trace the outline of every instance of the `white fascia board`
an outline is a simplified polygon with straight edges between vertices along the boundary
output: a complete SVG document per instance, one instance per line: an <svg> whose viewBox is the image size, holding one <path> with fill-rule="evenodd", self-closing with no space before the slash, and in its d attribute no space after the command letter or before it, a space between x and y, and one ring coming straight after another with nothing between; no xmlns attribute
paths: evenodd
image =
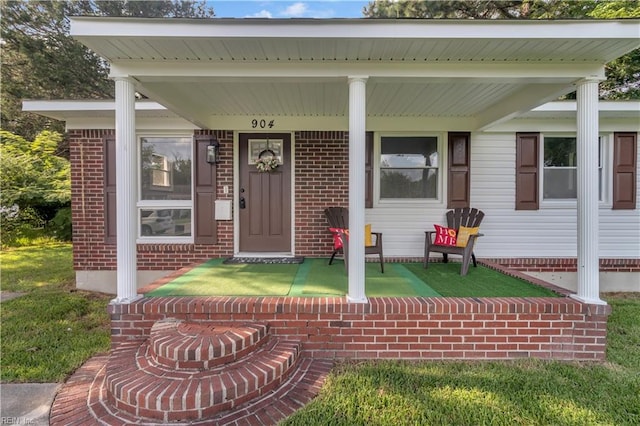
<svg viewBox="0 0 640 426"><path fill-rule="evenodd" d="M34 112L50 112L89 111L115 111L115 100L23 100L23 111ZM163 111L167 109L156 102L150 101L139 101L135 103L135 111Z"/></svg>
<svg viewBox="0 0 640 426"><path fill-rule="evenodd" d="M577 124L576 117L567 117L563 116L555 118L543 117L527 117L525 119L521 117L505 122L484 130L484 132L508 133L517 132L566 132L573 133L577 131ZM615 132L640 132L640 121L636 118L626 118L608 117L600 115L599 122L599 129L600 133Z"/></svg>
<svg viewBox="0 0 640 426"><path fill-rule="evenodd" d="M599 101L598 108L600 112L636 112L640 118L640 101L630 100L632 101ZM577 111L577 101L558 101L556 102L550 102L535 108L530 112L534 117L536 112L573 112Z"/></svg>
<svg viewBox="0 0 640 426"><path fill-rule="evenodd" d="M245 63L218 63L213 66L209 63L195 63L190 61L162 62L116 61L111 64L110 78L135 76L142 85L146 81L163 81L170 77L197 78L224 78L231 82L236 81L241 78L253 78L257 80L306 78L333 79L337 78L344 79L351 75L366 75L370 78L441 78L445 82L458 78L481 79L485 82L492 79L498 82L513 81L523 79L553 79L557 82L587 77L604 78L604 67L598 63L491 63L469 62L441 63L422 63L418 64L333 62L327 63L301 61L293 63L251 62L252 67Z"/></svg>
<svg viewBox="0 0 640 426"><path fill-rule="evenodd" d="M528 20L449 20L424 19L406 20L384 19L284 19L174 19L76 17L72 17L70 34L80 40L90 37L112 36L117 37L182 37L205 38L267 38L372 39L485 39L489 40L530 39L637 39L640 32L640 19L612 20L556 20L552 21Z"/></svg>
<svg viewBox="0 0 640 426"><path fill-rule="evenodd" d="M114 117L115 113L115 100L24 100L22 110L26 112L31 112L61 121L66 121L76 118L85 118ZM176 117L176 115L157 102L149 101L138 101L134 104L137 115L151 117L165 117L169 118Z"/></svg>
<svg viewBox="0 0 640 426"><path fill-rule="evenodd" d="M143 132L156 132L187 131L191 132L195 129L201 128L179 117L136 117L136 130L138 133ZM65 120L65 127L66 131L76 129L82 130L93 129L115 129L115 113L110 116L100 117L70 117Z"/></svg>

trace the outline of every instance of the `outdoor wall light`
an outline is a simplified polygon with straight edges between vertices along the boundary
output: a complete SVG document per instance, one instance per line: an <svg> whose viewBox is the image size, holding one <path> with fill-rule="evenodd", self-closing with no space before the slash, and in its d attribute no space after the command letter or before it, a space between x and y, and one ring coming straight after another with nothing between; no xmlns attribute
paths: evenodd
<svg viewBox="0 0 640 426"><path fill-rule="evenodd" d="M219 154L220 145L218 141L214 136L213 138L207 147L206 161L210 164L217 164L220 160L220 152Z"/></svg>

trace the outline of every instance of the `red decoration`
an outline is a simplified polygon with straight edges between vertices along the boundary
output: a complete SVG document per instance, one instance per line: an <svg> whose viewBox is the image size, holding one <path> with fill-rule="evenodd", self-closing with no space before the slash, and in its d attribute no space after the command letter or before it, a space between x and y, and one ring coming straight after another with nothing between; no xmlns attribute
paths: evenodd
<svg viewBox="0 0 640 426"><path fill-rule="evenodd" d="M434 225L436 232L436 236L434 244L436 245L451 246L455 246L457 241L457 232L455 229L443 227L438 225Z"/></svg>

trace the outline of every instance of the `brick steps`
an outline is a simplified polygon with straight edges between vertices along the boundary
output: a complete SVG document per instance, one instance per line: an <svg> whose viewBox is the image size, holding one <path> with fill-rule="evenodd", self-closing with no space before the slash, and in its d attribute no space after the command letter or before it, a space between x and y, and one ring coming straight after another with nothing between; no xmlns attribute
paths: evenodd
<svg viewBox="0 0 640 426"><path fill-rule="evenodd" d="M219 413L213 417L201 420L174 422L168 423L173 426L218 426L275 425L301 408L317 394L333 365L333 361L304 358L299 361L295 369L282 383L279 387L259 398L252 400L229 411ZM153 426L168 424L156 420L144 419L113 408L106 399L106 367L109 355L97 355L88 361L73 374L56 396L50 414L50 426L80 425L85 426L124 425Z"/></svg>
<svg viewBox="0 0 640 426"><path fill-rule="evenodd" d="M299 342L269 339L266 325L253 324L231 327L219 325L188 323L174 320L163 320L153 326L150 338L142 344L138 341L122 343L112 351L106 366L104 383L107 401L114 409L137 417L166 422L197 421L213 417L224 411L233 409L276 389L296 367L301 346Z"/></svg>
<svg viewBox="0 0 640 426"><path fill-rule="evenodd" d="M150 333L150 343L153 359L156 363L172 369L207 369L237 360L255 349L266 341L268 326L264 324L251 324L230 326L226 325L189 323L171 318L156 322L153 326Z"/></svg>

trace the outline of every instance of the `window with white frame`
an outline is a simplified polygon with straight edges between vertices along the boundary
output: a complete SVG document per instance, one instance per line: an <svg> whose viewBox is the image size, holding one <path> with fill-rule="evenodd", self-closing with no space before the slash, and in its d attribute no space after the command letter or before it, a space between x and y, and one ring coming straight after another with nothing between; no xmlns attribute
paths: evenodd
<svg viewBox="0 0 640 426"><path fill-rule="evenodd" d="M438 199L439 177L439 165L438 136L382 136L380 140L379 175L379 200L400 199L412 199L421 200Z"/></svg>
<svg viewBox="0 0 640 426"><path fill-rule="evenodd" d="M545 135L543 139L543 199L548 200L564 200L577 198L577 145L575 136L561 136ZM603 154L602 143L602 138L599 138L598 147L599 152L598 159L598 163L599 199L602 200L603 192L603 175L602 168L603 163L602 158Z"/></svg>
<svg viewBox="0 0 640 426"><path fill-rule="evenodd" d="M139 150L140 168L140 187L138 203L139 219L139 236L143 238L168 238L174 240L180 238L191 238L192 232L192 212L193 208L192 185L192 138L188 136L146 136L140 138Z"/></svg>

